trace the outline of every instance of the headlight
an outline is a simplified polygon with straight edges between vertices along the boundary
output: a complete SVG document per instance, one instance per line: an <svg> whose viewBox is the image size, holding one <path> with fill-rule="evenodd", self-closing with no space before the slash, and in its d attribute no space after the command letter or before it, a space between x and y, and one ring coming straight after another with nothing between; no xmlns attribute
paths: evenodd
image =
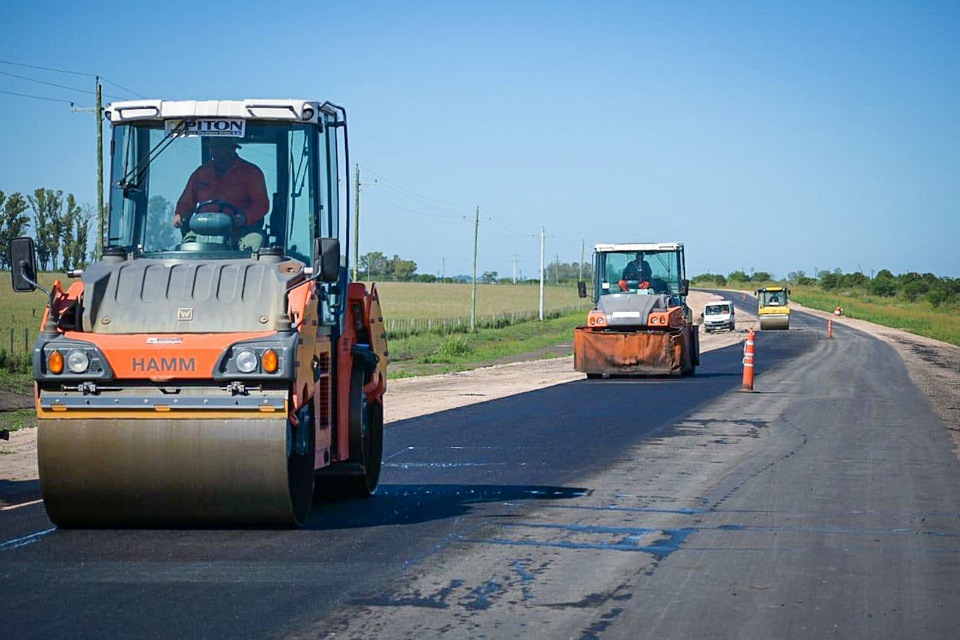
<svg viewBox="0 0 960 640"><path fill-rule="evenodd" d="M72 350L68 355L66 361L67 367L69 371L75 374L80 374L85 372L88 370L90 362L88 357L84 351L80 350Z"/></svg>
<svg viewBox="0 0 960 640"><path fill-rule="evenodd" d="M248 349L245 349L238 352L236 356L236 364L239 371L243 373L252 373L257 369L259 362L257 354L253 351Z"/></svg>

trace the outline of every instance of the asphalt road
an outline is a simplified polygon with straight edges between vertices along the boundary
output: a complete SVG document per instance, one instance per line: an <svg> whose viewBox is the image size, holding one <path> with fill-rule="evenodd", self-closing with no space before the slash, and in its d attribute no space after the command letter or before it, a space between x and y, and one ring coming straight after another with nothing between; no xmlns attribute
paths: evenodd
<svg viewBox="0 0 960 640"><path fill-rule="evenodd" d="M384 482L374 499L319 504L307 527L293 531L62 531L53 529L39 504L0 513L0 570L5 638L782 638L960 638L960 468L947 430L912 383L893 349L865 334L838 325L828 341L824 320L796 312L789 331L757 333L755 393L740 393L742 347L708 352L695 378L585 380L392 424L386 432Z"/></svg>

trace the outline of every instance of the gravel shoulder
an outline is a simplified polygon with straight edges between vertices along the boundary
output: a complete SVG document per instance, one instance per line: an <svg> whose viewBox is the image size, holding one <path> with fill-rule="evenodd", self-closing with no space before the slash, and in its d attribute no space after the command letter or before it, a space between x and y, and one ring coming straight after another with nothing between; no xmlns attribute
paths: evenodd
<svg viewBox="0 0 960 640"><path fill-rule="evenodd" d="M387 424L415 417L526 392L580 379L584 375L573 370L572 356L512 363L441 375L391 380L385 398L385 420ZM915 383L952 433L960 458L960 348L948 344L855 319L841 317L793 304L795 308L871 334L889 344L899 353ZM37 480L36 429L25 429L10 434L10 442L0 442L0 488L7 482ZM756 318L737 308L737 332L707 333L700 331L701 350L705 352L740 343L750 328L757 328ZM701 312L705 303L717 297L703 292L692 292L688 300L696 318ZM0 510L5 505L0 496ZM27 397L26 406L32 404Z"/></svg>

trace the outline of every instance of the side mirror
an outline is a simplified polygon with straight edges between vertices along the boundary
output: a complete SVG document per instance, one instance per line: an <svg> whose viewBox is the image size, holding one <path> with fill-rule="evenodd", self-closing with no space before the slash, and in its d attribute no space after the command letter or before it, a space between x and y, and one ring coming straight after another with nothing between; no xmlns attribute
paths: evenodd
<svg viewBox="0 0 960 640"><path fill-rule="evenodd" d="M37 274L37 267L34 240L29 237L19 237L11 240L9 247L9 261L11 268L13 291L18 292L34 292L37 288L36 280Z"/></svg>
<svg viewBox="0 0 960 640"><path fill-rule="evenodd" d="M578 294L579 298L586 298L587 296L586 285L586 281L578 281L577 286Z"/></svg>
<svg viewBox="0 0 960 640"><path fill-rule="evenodd" d="M680 283L680 295L685 296L689 294L689 279L682 279Z"/></svg>
<svg viewBox="0 0 960 640"><path fill-rule="evenodd" d="M340 246L339 239L335 238L316 238L314 241L314 253L313 257L315 273L320 273L319 279L323 282L337 282L339 278L340 268Z"/></svg>

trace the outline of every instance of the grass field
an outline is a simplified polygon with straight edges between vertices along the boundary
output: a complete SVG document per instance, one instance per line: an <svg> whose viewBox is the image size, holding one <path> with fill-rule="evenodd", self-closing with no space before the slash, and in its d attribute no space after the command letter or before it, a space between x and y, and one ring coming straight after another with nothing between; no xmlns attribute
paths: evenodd
<svg viewBox="0 0 960 640"><path fill-rule="evenodd" d="M433 318L470 317L472 285L464 283L433 283L386 282L376 283L385 318L407 319L412 318ZM539 307L539 286L527 284L477 284L477 315L508 314L512 312L537 312ZM557 286L551 285L545 287L544 299L546 311L576 307L579 300L575 284Z"/></svg>
<svg viewBox="0 0 960 640"><path fill-rule="evenodd" d="M956 308L935 308L926 301L908 302L898 299L890 299L867 295L850 295L833 292L827 292L811 287L791 287L792 297L795 301L805 306L831 313L838 305L842 307L844 316L868 321L884 326L900 329L955 345L960 347L960 314Z"/></svg>
<svg viewBox="0 0 960 640"><path fill-rule="evenodd" d="M904 330L919 335L955 345L960 347L960 309L948 306L935 308L928 302L924 300L909 302L900 298L883 298L862 292L829 292L815 287L791 286L791 299L804 306L827 312L833 312L837 306L842 307L844 316L867 321L883 326Z"/></svg>

